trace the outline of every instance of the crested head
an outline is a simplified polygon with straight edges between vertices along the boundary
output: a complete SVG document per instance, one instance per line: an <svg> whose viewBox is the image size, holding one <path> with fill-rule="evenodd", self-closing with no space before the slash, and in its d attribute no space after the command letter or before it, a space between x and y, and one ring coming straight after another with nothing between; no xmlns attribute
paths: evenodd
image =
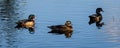
<svg viewBox="0 0 120 48"><path fill-rule="evenodd" d="M72 26L71 21L66 21L65 25L68 26Z"/></svg>
<svg viewBox="0 0 120 48"><path fill-rule="evenodd" d="M36 15L33 14L29 15L28 19L31 20L32 20L36 17L34 16Z"/></svg>
<svg viewBox="0 0 120 48"><path fill-rule="evenodd" d="M97 8L96 11L96 13L98 13L102 11L103 12L104 12L102 8Z"/></svg>

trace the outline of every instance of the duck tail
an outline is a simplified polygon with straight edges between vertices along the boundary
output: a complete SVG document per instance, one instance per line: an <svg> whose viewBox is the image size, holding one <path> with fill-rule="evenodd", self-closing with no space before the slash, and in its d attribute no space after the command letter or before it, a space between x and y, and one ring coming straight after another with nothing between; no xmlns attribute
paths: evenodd
<svg viewBox="0 0 120 48"><path fill-rule="evenodd" d="M54 29L54 26L47 26L48 28L53 29Z"/></svg>
<svg viewBox="0 0 120 48"><path fill-rule="evenodd" d="M21 27L17 25L18 26L13 27L19 29Z"/></svg>
<svg viewBox="0 0 120 48"><path fill-rule="evenodd" d="M94 18L96 16L89 16L89 18Z"/></svg>
<svg viewBox="0 0 120 48"><path fill-rule="evenodd" d="M92 16L87 16L90 18Z"/></svg>
<svg viewBox="0 0 120 48"><path fill-rule="evenodd" d="M46 26L49 28L51 28L51 26Z"/></svg>
<svg viewBox="0 0 120 48"><path fill-rule="evenodd" d="M16 22L17 25L13 28L21 28L22 27L20 23Z"/></svg>

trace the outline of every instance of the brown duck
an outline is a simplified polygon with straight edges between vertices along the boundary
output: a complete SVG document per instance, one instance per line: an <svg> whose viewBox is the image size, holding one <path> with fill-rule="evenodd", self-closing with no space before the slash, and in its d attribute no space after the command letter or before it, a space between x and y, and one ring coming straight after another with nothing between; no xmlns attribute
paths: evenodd
<svg viewBox="0 0 120 48"><path fill-rule="evenodd" d="M72 26L71 21L65 21L67 22L63 25L55 25L49 26L47 27L51 29L51 31L57 31L60 32L58 31L62 32L69 31L73 31L73 27Z"/></svg>
<svg viewBox="0 0 120 48"><path fill-rule="evenodd" d="M96 23L96 25L98 28L99 30L101 26L102 27L103 24L104 26L104 22L101 23L101 22L103 18L101 13L99 12L104 12L102 8L97 8L96 10L96 14L93 14L88 17L90 18L89 25L90 25L94 23Z"/></svg>
<svg viewBox="0 0 120 48"><path fill-rule="evenodd" d="M97 8L96 10L96 14L93 14L89 16L90 20L89 22L90 26L92 23L101 22L101 21L103 18L102 19L102 14L99 12L104 12L102 8Z"/></svg>
<svg viewBox="0 0 120 48"><path fill-rule="evenodd" d="M31 14L32 15L29 15L28 19L26 19L20 20L16 22L17 26L14 27L17 28L19 29L20 28L28 28L30 30L34 28L35 23L34 18L35 20L35 15Z"/></svg>

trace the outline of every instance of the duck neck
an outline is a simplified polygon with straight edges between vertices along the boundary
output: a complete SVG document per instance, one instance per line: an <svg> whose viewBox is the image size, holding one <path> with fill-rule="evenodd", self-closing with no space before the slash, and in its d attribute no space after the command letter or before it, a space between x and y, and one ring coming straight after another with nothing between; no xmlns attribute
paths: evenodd
<svg viewBox="0 0 120 48"><path fill-rule="evenodd" d="M98 16L102 16L100 12L96 12L96 13Z"/></svg>
<svg viewBox="0 0 120 48"><path fill-rule="evenodd" d="M72 28L72 26L68 26L66 27Z"/></svg>

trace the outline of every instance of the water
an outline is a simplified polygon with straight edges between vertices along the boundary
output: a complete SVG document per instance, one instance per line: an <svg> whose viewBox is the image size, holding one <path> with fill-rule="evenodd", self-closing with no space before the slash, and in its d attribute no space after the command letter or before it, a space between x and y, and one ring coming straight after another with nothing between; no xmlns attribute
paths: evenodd
<svg viewBox="0 0 120 48"><path fill-rule="evenodd" d="M120 35L119 30L120 32L120 27L119 23L120 19L119 15L120 11L119 12L120 7L119 4L120 6L119 0L82 0L45 0L12 0L14 1L6 0L0 0L0 37L0 48L119 48L120 46ZM55 34L47 33L51 30L46 27L52 25L64 24L66 20L68 20L72 21L73 26L74 30L71 36L71 38L66 38L64 34ZM15 23L16 21L27 18L29 14L35 14L36 16L35 23L35 32L36 33L32 34L26 29L21 29L19 30L14 28L16 24ZM102 14L103 16L103 21L101 22L105 22L105 25L100 29L99 29L94 25L96 24L89 25L88 22L89 20L88 16L95 13L95 9L98 7L102 7L104 11Z"/></svg>

